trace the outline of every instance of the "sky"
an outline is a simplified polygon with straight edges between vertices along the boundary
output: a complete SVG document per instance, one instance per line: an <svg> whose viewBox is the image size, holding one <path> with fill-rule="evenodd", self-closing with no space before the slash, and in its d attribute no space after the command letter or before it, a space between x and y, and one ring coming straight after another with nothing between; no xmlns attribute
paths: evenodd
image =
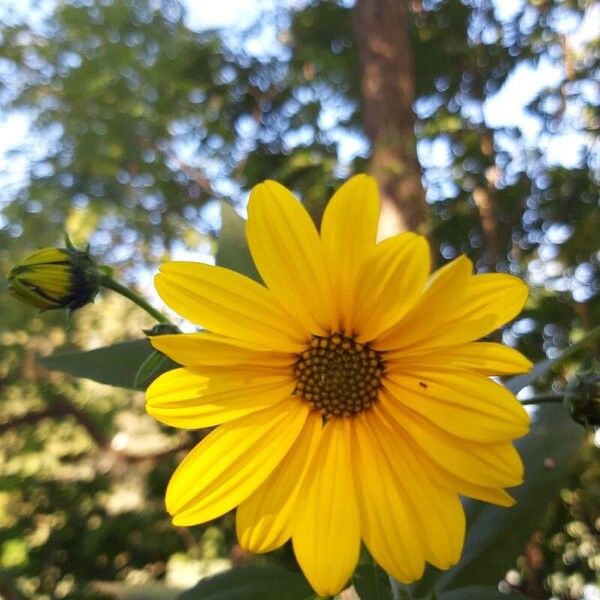
<svg viewBox="0 0 600 600"><path fill-rule="evenodd" d="M544 86L555 83L562 78L561 69L542 59L537 67L522 65L512 74L499 92L487 100L484 109L484 120L491 129L506 126L519 127L532 145L539 141L540 123L525 111L525 107ZM292 7L302 4L302 0L220 0L216 3L199 0L185 0L188 9L187 25L193 29L231 28L243 29L255 21L260 12L281 6ZM22 114L0 115L0 210L2 206L2 190L19 183L27 166L25 156L17 160L9 155L10 151L28 141L28 117ZM569 132L562 135L541 137L541 142L549 162L571 167L577 163L578 150L586 141L580 134ZM596 9L580 26L567 22L561 25L572 46L577 46L597 35L597 24L600 20L600 4ZM36 0L0 0L0 10L4 11L11 7L28 15L28 18L36 19L43 13L43 7L51 7L56 0L38 0L41 11L30 11L31 3ZM341 162L348 161L356 154L364 150L364 141L346 134L339 147ZM420 156L424 163L443 168L448 159L448 148L440 144L429 149L427 156ZM522 0L495 0L496 12L501 20L510 18L521 6ZM172 257L176 259L201 260L207 262L213 260L208 250L203 248L193 254L182 246L181 251ZM137 283L152 295L152 273L143 273ZM254 40L254 51L260 54L262 46L267 48L270 40ZM215 214L209 217L219 220L218 207L215 206ZM555 261L545 259L545 264L551 267ZM543 278L549 275L540 269ZM3 218L0 213L0 227Z"/></svg>
<svg viewBox="0 0 600 600"><path fill-rule="evenodd" d="M512 75L501 90L486 103L484 115L489 127L518 126L523 130L529 139L534 140L539 132L539 124L523 110L526 105L544 85L560 79L561 71L548 62L543 62L536 68L522 66ZM262 11L282 6L291 7L302 4L301 0L221 0L217 3L200 2L196 0L185 0L187 7L187 24L194 29L225 28L243 28L251 24ZM26 164L23 160L19 162L8 156L9 151L26 139L28 120L24 114L0 115L0 183L5 185L17 182ZM582 141L579 135L568 134L547 140L547 152L550 161L573 167L576 160L577 150ZM596 19L590 18L576 30L571 23L564 24L572 41L588 39L594 34ZM31 0L4 0L4 10L10 9L35 15L43 14L39 7L52 6L52 0L42 0L35 12L30 10ZM518 10L522 0L496 0L496 10L499 17L508 18ZM341 146L341 159L345 162L362 149L362 144L355 139L348 137ZM443 162L443 149L434 150L434 154L428 160ZM261 52L259 42L256 51Z"/></svg>
<svg viewBox="0 0 600 600"><path fill-rule="evenodd" d="M487 101L484 108L484 117L488 127L517 126L523 131L527 140L534 144L540 133L540 123L525 111L525 107L544 86L560 80L562 74L560 69L548 61L541 61L536 68L522 65L509 78L501 90ZM193 0L184 0L187 6L187 25L193 29L225 28L243 29L255 21L260 12L280 6L291 7L302 5L302 0L220 0L216 3ZM24 114L0 115L0 190L8 189L22 180L27 164L25 156L17 160L9 151L27 142L29 118ZM568 132L562 135L546 136L542 141L549 162L571 167L577 163L578 150L585 141L580 134ZM37 19L52 7L55 0L3 0L2 7L3 14L12 9L18 14L27 14L29 19ZM593 16L578 27L565 21L564 30L571 42L576 44L595 35L597 24L600 19L600 7ZM347 163L358 153L365 150L364 141L345 134L342 138L339 146L341 163ZM420 157L424 164L443 168L448 159L448 149L441 143L426 150L421 150ZM522 0L496 0L496 12L501 19L509 18L519 9ZM269 46L270 40L253 40L253 51L259 53ZM34 2L37 9L31 10ZM0 193L0 208L3 201Z"/></svg>

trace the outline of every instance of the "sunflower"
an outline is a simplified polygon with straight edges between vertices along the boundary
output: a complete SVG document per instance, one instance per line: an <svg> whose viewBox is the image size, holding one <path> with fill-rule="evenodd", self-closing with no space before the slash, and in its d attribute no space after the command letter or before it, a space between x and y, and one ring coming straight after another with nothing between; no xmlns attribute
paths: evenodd
<svg viewBox="0 0 600 600"><path fill-rule="evenodd" d="M8 277L9 291L19 300L42 310L60 309L65 308L74 310L92 302L99 290L100 273L87 251L76 250L67 239L68 248L44 248L36 251L11 270Z"/></svg>
<svg viewBox="0 0 600 600"><path fill-rule="evenodd" d="M512 319L523 307L528 289L518 278L503 274L472 275L472 263L463 255L429 276L430 254L425 238L407 232L376 244L379 201L375 180L362 174L347 181L330 200L323 215L320 236L305 209L286 188L270 180L255 187L250 195L246 233L251 254L264 285L223 267L186 262L165 263L155 281L159 294L174 311L206 329L197 333L152 337L152 345L184 366L160 376L147 391L147 411L161 422L181 428L217 427L189 453L173 474L166 493L166 505L175 525L188 526L211 520L237 507L236 527L240 545L259 554L277 548L291 538L297 561L314 589L321 595L335 595L346 585L358 561L361 539L380 566L402 583L420 579L426 561L444 570L458 562L464 541L465 518L459 495L507 506L514 502L504 489L522 482L523 465L511 442L528 431L528 415L511 393L487 376L527 371L532 364L516 351L496 343L475 341Z"/></svg>

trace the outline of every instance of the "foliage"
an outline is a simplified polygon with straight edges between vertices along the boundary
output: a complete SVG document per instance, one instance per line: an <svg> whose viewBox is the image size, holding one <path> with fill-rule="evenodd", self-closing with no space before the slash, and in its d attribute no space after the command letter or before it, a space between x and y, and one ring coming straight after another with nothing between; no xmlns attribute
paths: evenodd
<svg viewBox="0 0 600 600"><path fill-rule="evenodd" d="M90 241L94 257L140 283L167 256L187 251L215 252L218 263L257 275L244 247L243 226L232 206L241 207L248 187L268 176L300 191L316 220L338 177L365 168L370 148L360 128L359 76L350 2L315 0L267 13L247 31L194 30L177 0L69 0L48 6L36 16L0 7L0 106L7 115L26 115L33 127L13 152L11 164L26 164L25 172L0 191L0 276L34 248L61 243L65 226L78 245ZM511 271L529 278L533 288L526 312L502 336L537 362L555 355L600 321L598 166L598 39L576 40L563 25L589 19L599 7L593 0L525 2L507 17L489 0L411 2L411 32L415 57L419 151L431 209L431 237L438 263L467 252L481 270ZM180 454L203 433L184 435L158 427L144 415L141 395L67 378L38 366L38 356L79 351L136 339L150 323L112 296L105 295L68 321L61 315L37 314L2 295L0 333L0 594L6 597L53 598L114 597L122 592L88 585L94 580L117 580L128 590L133 584L163 581L191 587L205 567L203 558L250 562L234 545L231 519L193 530L172 528L162 508L163 490ZM600 572L596 555L599 489L596 449L590 444L560 497L549 489L541 533L533 537L523 558L511 564L521 573L520 588L531 597L543 597L543 581L560 600L577 599L575 582L593 581ZM533 65L555 65L558 75L532 96L528 108L535 136L513 123L495 125L486 116L486 101L520 69ZM557 390L582 367L582 353L573 356L528 388ZM582 133L577 156L555 156L548 149L573 131ZM471 588L443 592L441 599L492 597L492 591ZM105 370L106 382L131 385L136 372L125 361L120 382ZM374 582L360 568L354 584L366 600ZM216 245L216 201L222 203L223 238ZM126 354L138 367L146 352ZM276 559L294 569L284 552ZM546 557L540 563L532 560L534 550ZM476 581L459 580L456 585L472 586Z"/></svg>

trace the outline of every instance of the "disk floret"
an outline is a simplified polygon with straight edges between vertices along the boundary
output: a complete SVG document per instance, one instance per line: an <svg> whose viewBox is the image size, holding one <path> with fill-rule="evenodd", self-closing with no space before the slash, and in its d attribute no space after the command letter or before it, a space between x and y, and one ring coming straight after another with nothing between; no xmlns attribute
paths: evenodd
<svg viewBox="0 0 600 600"><path fill-rule="evenodd" d="M384 372L384 364L380 354L365 344L358 343L354 338L334 333L329 336L313 336L308 348L300 354L293 370L297 379L296 393L327 417L351 416L370 408L377 398L381 383L381 378Z"/></svg>

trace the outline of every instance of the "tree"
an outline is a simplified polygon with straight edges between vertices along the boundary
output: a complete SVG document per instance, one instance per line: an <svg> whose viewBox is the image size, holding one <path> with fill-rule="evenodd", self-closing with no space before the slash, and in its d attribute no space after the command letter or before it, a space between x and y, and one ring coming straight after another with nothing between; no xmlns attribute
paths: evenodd
<svg viewBox="0 0 600 600"><path fill-rule="evenodd" d="M266 178L277 179L300 193L318 222L326 197L348 172L371 170L396 212L390 226L428 232L438 264L467 252L481 271L511 271L529 278L533 292L526 313L502 335L536 361L556 354L600 321L598 165L598 39L571 35L566 25L592 21L599 7L593 0L525 2L510 14L488 0L414 2L315 0L290 8L280 6L244 32L193 30L187 23L182 5L174 0L69 1L56 4L39 20L0 9L0 103L4 112L25 114L33 121L30 135L12 154L27 161L23 185L6 187L1 193L0 268L6 273L15 260L37 246L61 243L65 226L80 245L90 240L94 256L135 281L170 253L200 247L211 253L218 242L215 200L242 206L248 188ZM76 384L36 367L35 356L58 348L75 349L123 340L148 323L142 320L124 331L127 309L105 297L66 326L61 316L36 316L2 296L0 365L3 373L2 453L6 467L0 477L5 502L16 508L2 524L0 560L24 579L19 585L29 597L67 589L96 577L115 579L140 570L161 578L173 553L185 550L208 531L173 532L160 508L162 490L172 466L169 453L193 442L193 436L173 439L152 429L168 457L131 460L110 445L116 434L133 435L121 420L143 413L139 397ZM531 137L513 123L495 125L486 115L489 99L524 67L551 66L558 76L535 94L527 109L539 133ZM123 463L145 483L144 514L108 519L105 501L124 471ZM569 132L578 134L578 156L556 159L548 149ZM591 477L579 485L578 515L587 523L595 514L584 500L598 491ZM558 386L583 364L576 355L561 371L537 384ZM231 524L225 521L213 549L222 553L232 539ZM140 547L138 532L156 531L156 546ZM128 560L98 567L97 557L124 554ZM37 545L47 523L67 522ZM15 466L26 454L36 466L31 472ZM77 551L92 530L92 551ZM64 483L73 464L73 482ZM33 542L22 533L34 530Z"/></svg>

